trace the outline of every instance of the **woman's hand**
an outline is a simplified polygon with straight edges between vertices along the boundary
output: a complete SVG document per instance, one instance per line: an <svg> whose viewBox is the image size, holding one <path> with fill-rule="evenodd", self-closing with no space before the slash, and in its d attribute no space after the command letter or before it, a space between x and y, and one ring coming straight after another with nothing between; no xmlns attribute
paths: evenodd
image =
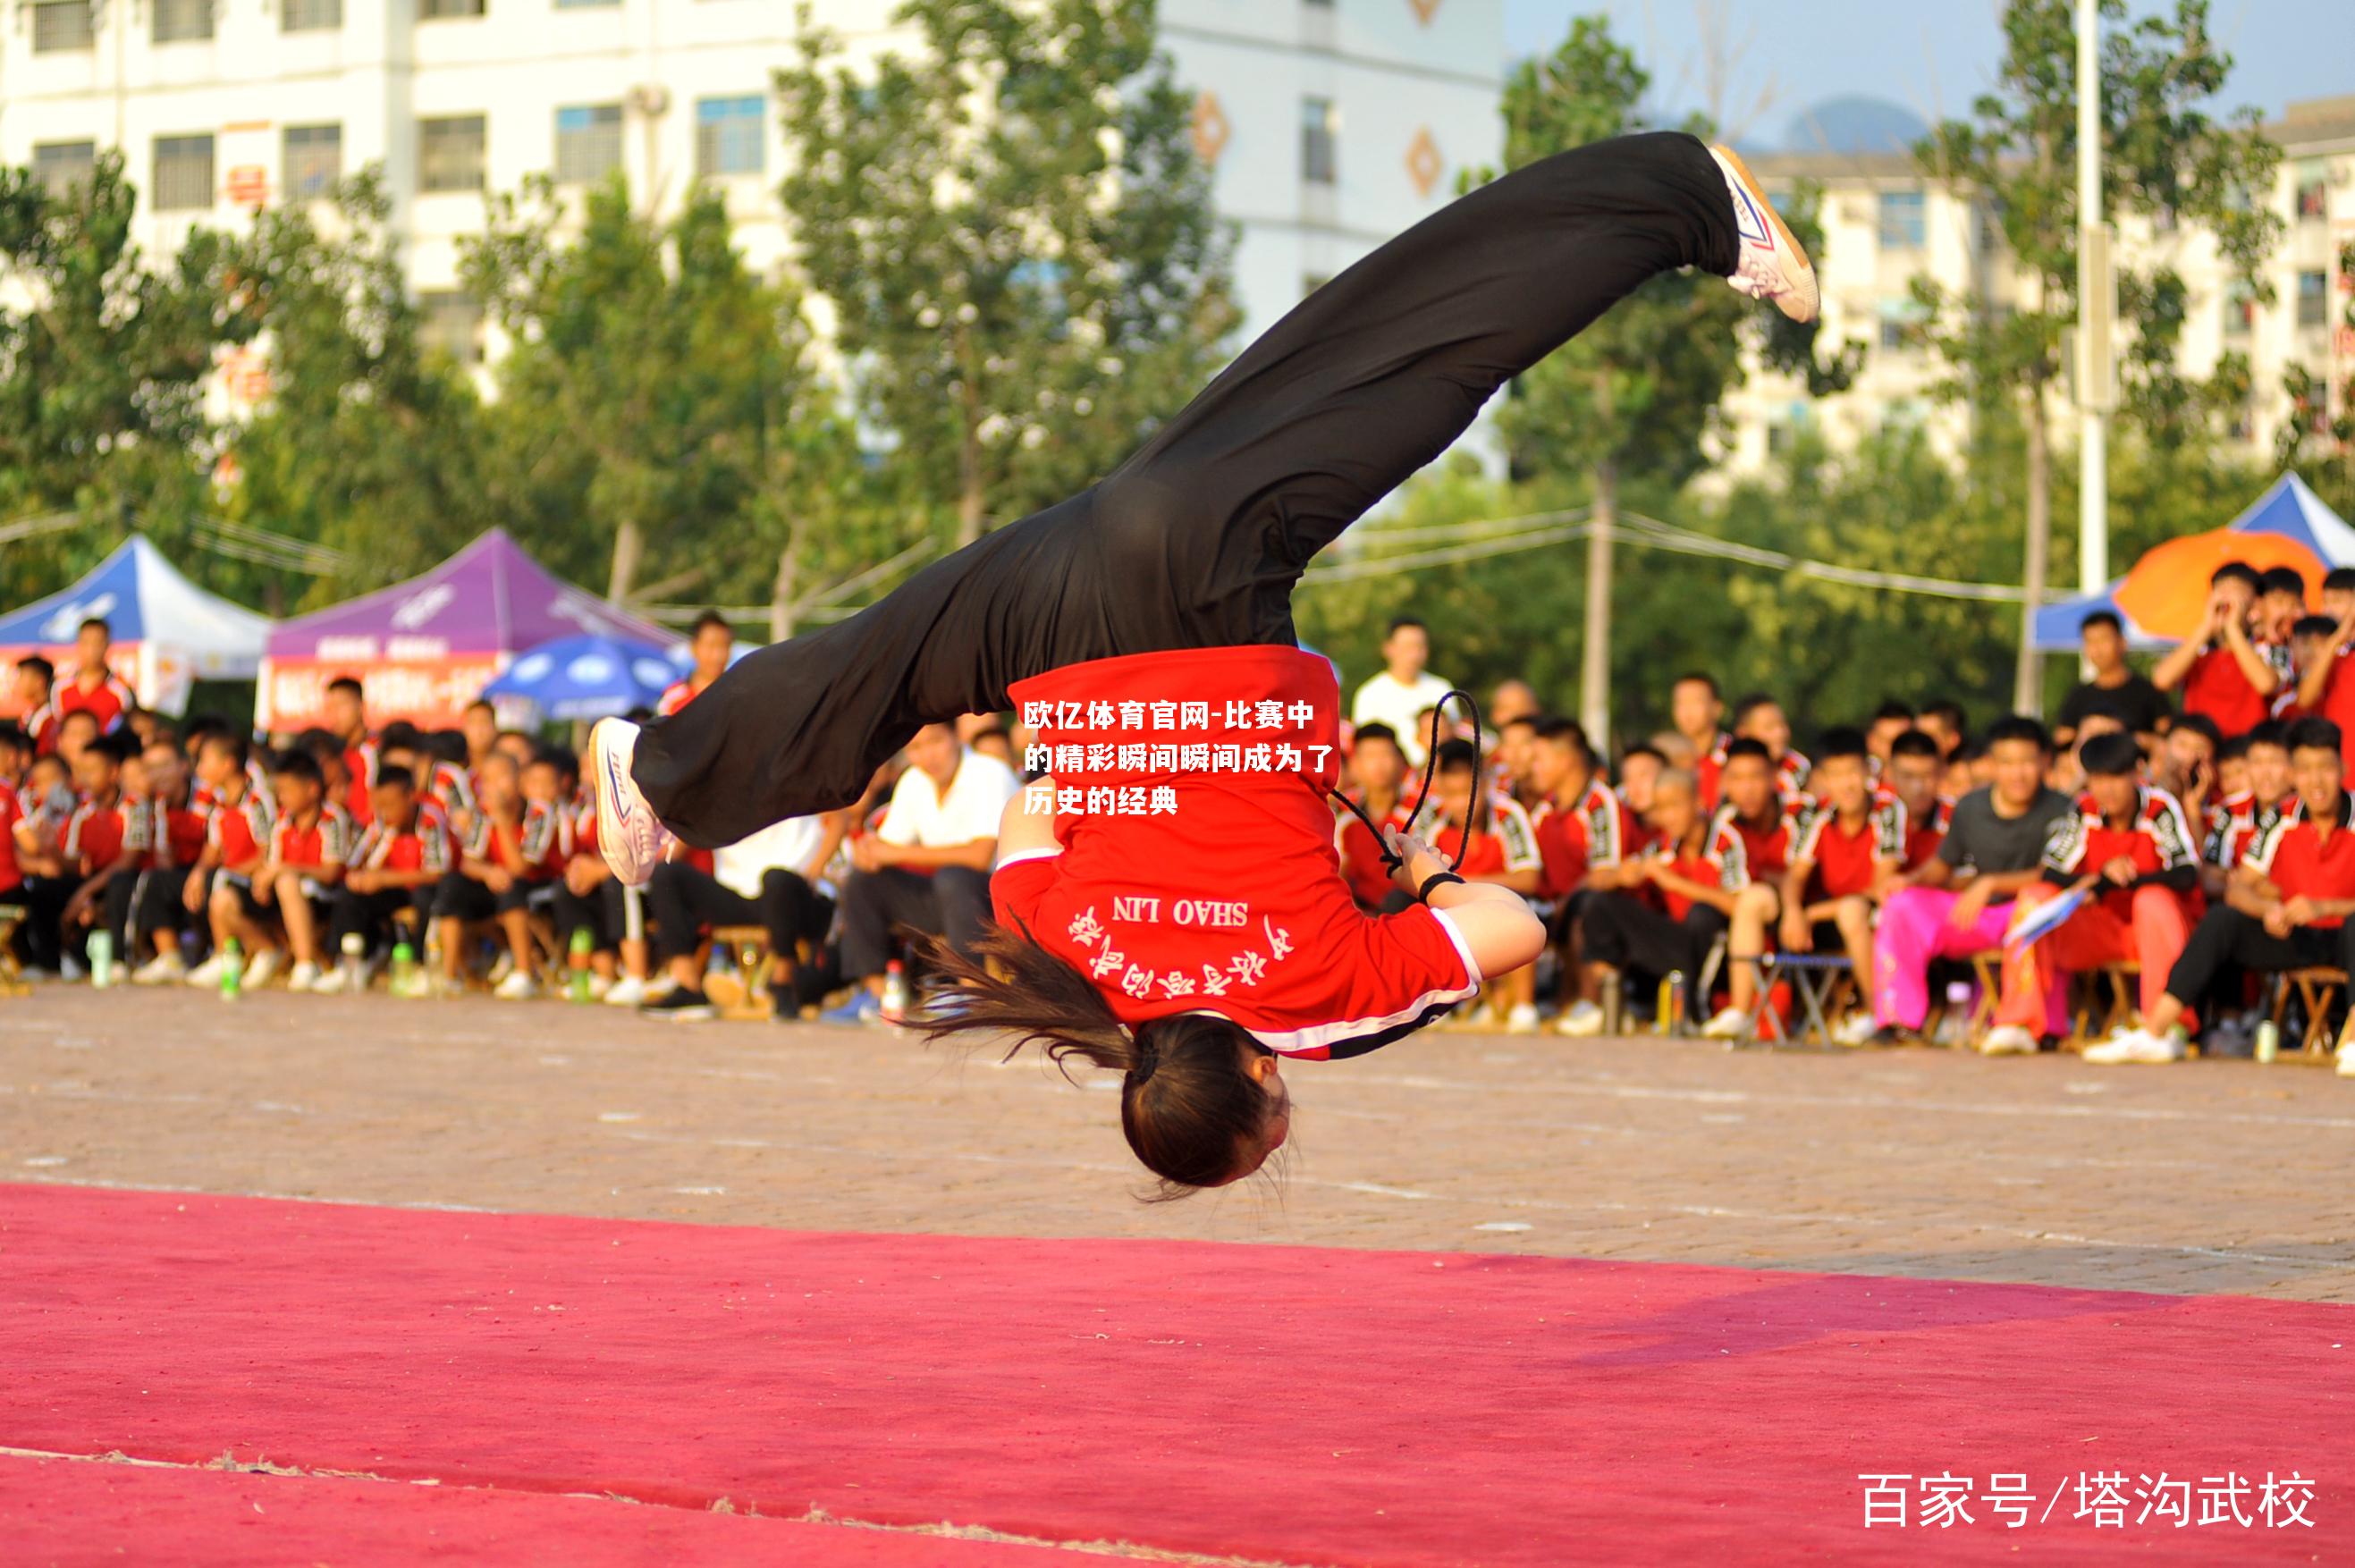
<svg viewBox="0 0 2355 1568"><path fill-rule="evenodd" d="M1391 827L1382 829L1384 845L1403 858L1403 862L1392 874L1393 882L1410 893L1418 893L1424 881L1432 875L1450 869L1448 863L1417 835Z"/></svg>

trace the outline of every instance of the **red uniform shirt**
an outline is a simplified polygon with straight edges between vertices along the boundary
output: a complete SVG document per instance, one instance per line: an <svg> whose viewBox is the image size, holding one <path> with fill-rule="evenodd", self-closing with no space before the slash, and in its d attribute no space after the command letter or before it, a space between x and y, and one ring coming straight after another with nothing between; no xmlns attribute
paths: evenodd
<svg viewBox="0 0 2355 1568"><path fill-rule="evenodd" d="M1355 812L1342 808L1336 825L1336 846L1344 875L1355 897L1368 906L1379 906L1396 886L1384 861L1381 842ZM1378 819L1383 827L1407 829L1410 802L1401 799ZM1362 791L1345 792L1362 808L1367 805Z"/></svg>
<svg viewBox="0 0 2355 1568"><path fill-rule="evenodd" d="M1710 823L1699 852L1688 854L1680 846L1657 841L1646 852L1646 859L1667 863L1667 868L1687 880L1733 892L1748 886L1751 880L1742 837L1721 816ZM1656 889L1671 918L1681 922L1695 901L1681 891Z"/></svg>
<svg viewBox="0 0 2355 1568"><path fill-rule="evenodd" d="M215 803L208 816L208 842L217 848L218 864L229 870L253 865L265 859L275 824L275 807L267 793L247 786L237 804Z"/></svg>
<svg viewBox="0 0 2355 1568"><path fill-rule="evenodd" d="M1786 805L1780 805L1767 826L1760 827L1741 820L1730 802L1720 805L1712 827L1728 827L1740 837L1745 854L1747 874L1753 879L1780 878L1791 863L1801 824L1801 813Z"/></svg>
<svg viewBox="0 0 2355 1568"><path fill-rule="evenodd" d="M24 718L21 725L33 740L37 754L47 754L54 752L61 721L53 698L30 710Z"/></svg>
<svg viewBox="0 0 2355 1568"><path fill-rule="evenodd" d="M521 828L521 848L526 878L538 882L559 878L573 854L574 842L570 815L555 802L527 801Z"/></svg>
<svg viewBox="0 0 2355 1568"><path fill-rule="evenodd" d="M2197 847L2180 804L2169 792L2141 784L2128 827L2111 827L2089 792L2079 795L2074 813L2055 821L2048 833L2044 861L2046 870L2063 882L2096 873L2110 860L2122 857L2133 861L2137 877L2197 868ZM2122 921L2131 922L2133 893L2129 889L2105 888L2101 894L2102 903Z"/></svg>
<svg viewBox="0 0 2355 1568"><path fill-rule="evenodd" d="M2355 898L2355 833L2349 830L2355 822L2355 800L2342 792L2332 829L2326 842L2311 820L2283 814L2253 843L2243 862L2271 880L2285 900L2299 896L2336 900ZM2335 929L2344 923L2339 917L2313 921L2318 928Z"/></svg>
<svg viewBox="0 0 2355 1568"><path fill-rule="evenodd" d="M1817 805L1804 819L1792 854L1793 863L1812 863L1813 869L1804 897L1811 903L1869 892L1881 864L1902 864L1908 839L1903 805L1893 797L1870 799L1866 813L1853 829L1842 823L1836 808L1828 804Z"/></svg>
<svg viewBox="0 0 2355 1568"><path fill-rule="evenodd" d="M90 711L97 720L101 733L111 733L122 725L128 710L134 706L134 698L125 684L109 671L94 688L86 690L80 685L78 676L61 676L53 688L50 705L58 720L75 711Z"/></svg>
<svg viewBox="0 0 2355 1568"><path fill-rule="evenodd" d="M658 700L655 712L661 716L674 715L693 701L700 693L691 685L691 679L681 679L666 689Z"/></svg>
<svg viewBox="0 0 2355 1568"><path fill-rule="evenodd" d="M199 808L192 800L185 804L154 803L153 807L161 819L156 839L168 853L172 866L184 868L192 866L201 854L208 837L209 807Z"/></svg>
<svg viewBox="0 0 2355 1568"><path fill-rule="evenodd" d="M15 827L23 816L16 785L5 777L0 777L0 891L15 890L22 880L16 858Z"/></svg>
<svg viewBox="0 0 2355 1568"><path fill-rule="evenodd" d="M2286 814L2294 821L2304 817L2303 799L2293 792L2269 805L2260 804L2252 793L2245 792L2224 800L2210 809L2209 835L2203 855L2207 862L2230 871L2242 864L2256 838Z"/></svg>
<svg viewBox="0 0 2355 1568"><path fill-rule="evenodd" d="M2350 769L2355 769L2355 645L2347 645L2337 649L2321 697L2314 710L2316 716L2328 719L2339 726L2342 736L2342 755Z"/></svg>
<svg viewBox="0 0 2355 1568"><path fill-rule="evenodd" d="M408 830L390 832L382 822L372 823L362 835L350 863L355 867L396 871L446 871L452 865L450 828L439 807L430 801L419 801Z"/></svg>
<svg viewBox="0 0 2355 1568"><path fill-rule="evenodd" d="M272 840L272 858L282 866L318 869L347 864L355 842L354 830L347 814L340 806L328 802L307 827L290 815L279 822Z"/></svg>
<svg viewBox="0 0 2355 1568"><path fill-rule="evenodd" d="M1476 991L1480 978L1465 939L1444 912L1423 904L1379 917L1360 911L1340 872L1327 792L1337 780L1339 695L1331 661L1289 645L1252 645L1115 656L1063 667L1012 684L1007 691L1054 760L1057 845L999 864L991 881L995 916L1088 975L1123 1021L1133 1024L1196 1010L1231 1019L1275 1051L1318 1059L1361 1054L1428 1023Z"/></svg>
<svg viewBox="0 0 2355 1568"><path fill-rule="evenodd" d="M353 822L363 828L374 821L370 792L378 778L378 750L372 741L364 739L356 744L347 745L345 752L345 763L349 780L345 805Z"/></svg>
<svg viewBox="0 0 2355 1568"><path fill-rule="evenodd" d="M1955 804L1952 796L1936 796L1934 809L1926 817L1916 819L1908 815L1902 869L1909 873L1917 869L1934 857L1950 828ZM1896 799L1892 791L1890 799Z"/></svg>
<svg viewBox="0 0 2355 1568"><path fill-rule="evenodd" d="M1489 798L1490 825L1486 830L1475 826L1464 841L1462 859L1455 869L1467 877L1543 869L1534 829L1525 809L1508 796L1492 795ZM1435 851L1454 860L1462 829L1454 825L1436 827L1427 840Z"/></svg>
<svg viewBox="0 0 2355 1568"><path fill-rule="evenodd" d="M1560 898L1577 889L1590 867L1616 865L1641 848L1637 825L1626 804L1599 777L1593 777L1573 806L1562 808L1543 801L1532 817L1543 869L1540 890L1540 897Z"/></svg>
<svg viewBox="0 0 2355 1568"><path fill-rule="evenodd" d="M112 805L101 806L91 801L82 801L68 822L63 852L69 863L79 863L85 877L112 863L127 851L138 857L133 863L144 868L151 844L151 816L144 804L118 797Z"/></svg>
<svg viewBox="0 0 2355 1568"><path fill-rule="evenodd" d="M2202 714L2213 720L2227 739L2245 733L2267 719L2271 699L2254 688L2230 648L2211 644L2198 656L2184 678L2182 702L2185 712ZM2290 649L2284 644L2256 643L2256 653L2274 669L2281 681L2288 682L2294 676Z"/></svg>
<svg viewBox="0 0 2355 1568"><path fill-rule="evenodd" d="M477 811L474 784L468 771L453 763L438 761L432 764L430 773L423 782L423 793L441 806L445 816L453 819L461 814L474 816Z"/></svg>

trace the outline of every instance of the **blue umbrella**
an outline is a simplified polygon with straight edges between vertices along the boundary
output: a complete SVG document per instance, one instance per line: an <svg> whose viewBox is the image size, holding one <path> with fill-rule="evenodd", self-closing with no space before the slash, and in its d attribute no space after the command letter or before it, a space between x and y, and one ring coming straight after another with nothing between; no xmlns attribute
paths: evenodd
<svg viewBox="0 0 2355 1568"><path fill-rule="evenodd" d="M600 635L581 635L556 639L525 651L482 693L486 699L527 701L549 720L566 720L618 716L638 707L652 708L682 671L656 647Z"/></svg>

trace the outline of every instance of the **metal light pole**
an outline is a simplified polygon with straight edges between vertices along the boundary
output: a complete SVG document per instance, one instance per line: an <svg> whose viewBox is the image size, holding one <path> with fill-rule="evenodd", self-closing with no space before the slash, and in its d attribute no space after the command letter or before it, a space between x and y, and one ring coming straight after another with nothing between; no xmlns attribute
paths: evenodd
<svg viewBox="0 0 2355 1568"><path fill-rule="evenodd" d="M2116 400L2113 340L2115 304L2111 250L2113 231L2104 220L2101 201L2101 117L2097 0L2076 0L2077 185L2079 227L2078 315L2074 379L2081 426L2080 543L2081 592L2089 595L2100 592L2107 582L2106 453L2107 421Z"/></svg>

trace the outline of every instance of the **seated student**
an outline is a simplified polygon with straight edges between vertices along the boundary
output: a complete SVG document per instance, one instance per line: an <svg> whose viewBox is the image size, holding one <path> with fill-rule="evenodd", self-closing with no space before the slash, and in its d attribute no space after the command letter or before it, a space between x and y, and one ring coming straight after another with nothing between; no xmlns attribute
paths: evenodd
<svg viewBox="0 0 2355 1568"><path fill-rule="evenodd" d="M2355 568L2337 567L2324 577L2321 593L2322 614L2332 623L2332 630L2309 658L2298 663L2297 705L2306 716L2323 717L2339 725L2351 750L2355 752ZM2350 755L2350 765L2355 765L2355 755Z"/></svg>
<svg viewBox="0 0 2355 1568"><path fill-rule="evenodd" d="M2344 789L2343 737L2327 720L2306 720L2292 729L2287 739L2302 816L2279 815L2249 850L2243 867L2228 886L2225 905L2209 910L2198 925L2141 1026L2085 1050L2083 1061L2102 1064L2174 1061L2188 1056L2188 1021L2193 1003L2209 993L2218 974L2228 961L2258 972L2329 965L2355 971L2355 926L2346 923L2355 907L2355 809ZM2355 1052L2341 1047L2338 1064L2341 1075L2355 1075Z"/></svg>
<svg viewBox="0 0 2355 1568"><path fill-rule="evenodd" d="M373 791L387 759L379 743L369 739L363 683L356 677L345 676L331 680L324 696L324 727L334 735L343 750L347 784L341 801L357 827L364 829L371 824Z"/></svg>
<svg viewBox="0 0 2355 1568"><path fill-rule="evenodd" d="M1732 738L1721 726L1725 710L1719 685L1711 675L1693 670L1678 677L1672 685L1670 719L1676 746L1662 745L1663 736L1652 743L1663 754L1663 766L1673 765L1695 771L1702 810L1714 811L1718 797L1718 772L1722 746Z"/></svg>
<svg viewBox="0 0 2355 1568"><path fill-rule="evenodd" d="M1744 695L1732 708L1732 739L1753 739L1765 746L1774 768L1779 795L1795 800L1806 791L1809 759L1791 748L1793 731L1784 709L1770 694L1761 691ZM1729 753L1730 742L1720 747L1717 757L1721 770Z"/></svg>
<svg viewBox="0 0 2355 1568"><path fill-rule="evenodd" d="M1907 840L1907 811L1896 795L1877 794L1869 776L1870 752L1865 735L1846 727L1824 733L1811 780L1818 798L1803 819L1781 884L1779 944L1785 954L1846 953L1859 993L1870 976L1873 909L1885 891L1902 873ZM1851 1033L1870 1032L1870 1008L1851 1019Z"/></svg>
<svg viewBox="0 0 2355 1568"><path fill-rule="evenodd" d="M96 715L87 709L59 714L56 725L57 743L54 752L67 767L70 777L76 761L82 750L99 738L102 732Z"/></svg>
<svg viewBox="0 0 2355 1568"><path fill-rule="evenodd" d="M1869 755L1876 770L1886 765L1894 738L1916 728L1916 715L1913 705L1894 698L1883 701L1876 709L1866 731Z"/></svg>
<svg viewBox="0 0 2355 1568"><path fill-rule="evenodd" d="M1600 1023L1602 1010L1583 994L1584 965L1578 948L1579 920L1585 902L1598 891L1634 885L1628 859L1636 836L1632 810L1602 776L1583 727L1564 717L1541 720L1532 751L1532 781L1540 795L1532 820L1541 863L1540 898L1552 902L1547 913L1549 941L1560 953L1557 1029L1568 1033ZM1654 769L1644 777L1647 792L1657 777Z"/></svg>
<svg viewBox="0 0 2355 1568"><path fill-rule="evenodd" d="M411 773L423 781L423 794L437 803L453 825L470 824L476 808L474 795L474 773L468 763L468 739L462 731L419 732Z"/></svg>
<svg viewBox="0 0 2355 1568"><path fill-rule="evenodd" d="M1408 772L1405 755L1391 728L1380 720L1370 720L1357 728L1346 766L1352 783L1343 793L1379 824L1407 830L1409 801L1402 793ZM1397 888L1382 859L1382 845L1355 812L1337 806L1336 847L1342 872L1359 906L1369 912L1391 913L1413 902L1413 895Z"/></svg>
<svg viewBox="0 0 2355 1568"><path fill-rule="evenodd" d="M2105 704L2094 704L2084 711L2075 733L2075 739L2068 748L2055 748L2048 766L2046 782L2050 787L2073 797L2083 791L2086 778L2078 755L2084 742L2104 735L2127 733L2127 725L2114 709Z"/></svg>
<svg viewBox="0 0 2355 1568"><path fill-rule="evenodd" d="M133 799L125 793L123 774L135 754L135 741L125 732L101 735L81 748L72 766L80 800L68 826L63 852L75 883L58 916L69 977L85 958L87 939L93 931L105 929L117 954L127 954L126 935L137 879L147 864L152 818L144 799ZM42 912L37 905L28 909L28 919Z"/></svg>
<svg viewBox="0 0 2355 1568"><path fill-rule="evenodd" d="M0 719L0 902L18 903L23 897L23 874L17 859L16 827L23 816L19 787L34 752L31 736L14 722Z"/></svg>
<svg viewBox="0 0 2355 1568"><path fill-rule="evenodd" d="M55 666L46 656L34 653L17 660L14 667L13 693L21 715L21 726L32 741L36 756L55 752L59 717L55 704Z"/></svg>
<svg viewBox="0 0 2355 1568"><path fill-rule="evenodd" d="M2129 733L2094 736L2079 747L2087 784L2073 813L2057 820L2046 843L2043 880L2020 892L2015 907L2022 914L2079 883L2090 883L2096 894L2058 927L2035 942L2006 948L1996 1021L1977 1047L1985 1054L2030 1054L2068 1032L2068 982L2073 972L2131 960L2141 965L2141 1004L2146 1012L2156 1005L2190 934L2200 869L2192 832L2180 805L2166 792L2140 782L2140 750Z"/></svg>
<svg viewBox="0 0 2355 1568"><path fill-rule="evenodd" d="M2202 892L2211 902L2222 901L2231 875L2239 869L2252 845L2280 816L2303 812L2293 782L2287 727L2269 720L2238 740L2243 752L2246 788L2225 795L2211 807L2203 852Z"/></svg>
<svg viewBox="0 0 2355 1568"><path fill-rule="evenodd" d="M2232 738L2219 747L2216 757L2217 784L2202 822L2192 823L2204 848L2211 827L2234 814L2228 802L2245 801L2250 793L2247 760L2254 731L2247 735ZM2286 729L2281 720L2269 720L2259 728Z"/></svg>
<svg viewBox="0 0 2355 1568"><path fill-rule="evenodd" d="M1780 912L1779 885L1789 866L1799 824L1797 804L1778 791L1778 772L1766 741L1745 734L1727 745L1721 773L1722 796L1714 823L1735 833L1742 843L1748 877L1731 912L1728 955L1729 1004L1708 1020L1702 1031L1707 1039L1737 1040L1748 1037L1754 1027L1758 1000L1759 958Z"/></svg>
<svg viewBox="0 0 2355 1568"><path fill-rule="evenodd" d="M2164 693L2180 690L2184 716L2204 716L2223 735L2244 733L2266 718L2270 699L2293 675L2286 644L2257 643L2250 624L2260 586L2259 573L2242 562L2226 562L2211 574L2210 600L2200 630L2164 656L2152 672L2152 683Z"/></svg>
<svg viewBox="0 0 2355 1568"><path fill-rule="evenodd" d="M267 927L269 912L255 895L251 880L267 863L276 816L275 804L266 790L252 783L250 747L242 735L224 731L208 735L197 754L195 776L209 800L207 842L183 888L183 905L193 915L202 912L209 922L213 955L187 974L188 984L201 987L219 986L231 963L226 945L234 937L241 946L240 986L258 988L279 970L283 955Z"/></svg>
<svg viewBox="0 0 2355 1568"><path fill-rule="evenodd" d="M149 783L152 859L137 897L134 947L144 959L132 971L131 979L138 985L175 984L186 980L189 970L183 954L183 933L188 930L193 917L185 898L187 880L203 853L209 833L209 804L198 805L190 763L175 740L160 735L142 754Z"/></svg>
<svg viewBox="0 0 2355 1568"><path fill-rule="evenodd" d="M2220 796L2216 755L2224 737L2214 721L2203 714L2186 712L2175 721L2151 763L2152 781L2175 796L2194 824L2204 824L2209 805Z"/></svg>
<svg viewBox="0 0 2355 1568"><path fill-rule="evenodd" d="M1950 754L1965 739L1966 732L1966 715L1961 705L1951 699L1936 699L1923 707L1916 726L1937 743L1942 754Z"/></svg>
<svg viewBox="0 0 2355 1568"><path fill-rule="evenodd" d="M1657 745L1639 743L1626 748L1620 760L1615 792L1629 812L1622 826L1627 834L1623 848L1624 856L1630 859L1646 851L1659 836L1650 818L1657 781L1672 765L1668 756Z"/></svg>
<svg viewBox="0 0 2355 1568"><path fill-rule="evenodd" d="M2319 666L2326 667L2335 663L2333 652L2339 624L2326 615L2302 615L2293 621L2289 630L2290 664L2295 672ZM2270 701L2268 718L2290 724L2304 717L2328 717L2304 701L2304 681L2286 681Z"/></svg>
<svg viewBox="0 0 2355 1568"><path fill-rule="evenodd" d="M512 966L494 992L502 998L519 999L537 994L528 906L535 882L521 842L527 806L521 791L520 772L505 752L495 752L483 768L471 830L460 836L458 857L436 890L432 911L439 934L444 987L453 993L463 988L468 968L467 926L485 922L496 923L504 937Z"/></svg>
<svg viewBox="0 0 2355 1568"><path fill-rule="evenodd" d="M256 901L266 909L276 910L293 958L288 987L298 993L313 989L331 964L319 941L330 920L332 895L343 878L356 842L348 815L327 793L318 764L310 754L294 749L277 759L272 770L272 792L279 812L267 861L251 880Z"/></svg>
<svg viewBox="0 0 2355 1568"><path fill-rule="evenodd" d="M359 837L341 885L331 899L330 947L341 955L345 937L357 933L369 952L384 946L397 914L414 911L420 933L432 910L437 891L452 864L453 849L449 827L437 805L419 797L407 767L379 761L370 795L371 823ZM312 987L314 992L332 994L346 988L345 972L338 964Z"/></svg>
<svg viewBox="0 0 2355 1568"><path fill-rule="evenodd" d="M1432 795L1438 817L1425 837L1439 853L1448 857L1465 880L1497 884L1532 900L1539 892L1544 868L1529 815L1518 801L1488 785L1479 775L1473 746L1467 740L1443 741L1436 751ZM1491 1005L1501 999L1506 1006L1508 1032L1525 1034L1538 1032L1534 965L1526 965L1488 985Z"/></svg>
<svg viewBox="0 0 2355 1568"><path fill-rule="evenodd" d="M1934 739L1916 730L1892 740L1890 761L1873 788L1876 805L1892 801L1903 807L1905 839L1898 876L1884 880L1875 892L1881 899L1911 877L1933 857L1949 827L1955 796L1944 794L1945 764Z"/></svg>
<svg viewBox="0 0 2355 1568"><path fill-rule="evenodd" d="M2306 583L2303 575L2292 567L2278 566L2267 569L2260 574L2259 592L2252 621L2252 635L2262 645L2280 645L2292 640L2294 625L2307 613ZM2295 685L2295 674L2288 684Z"/></svg>
<svg viewBox="0 0 2355 1568"><path fill-rule="evenodd" d="M1660 774L1655 787L1652 817L1658 838L1633 868L1651 899L1619 891L1597 893L1586 905L1580 921L1585 957L1593 969L1588 985L1599 995L1611 968L1657 979L1677 972L1684 976L1686 1016L1692 1016L1700 969L1714 943L1726 932L1736 896L1748 882L1741 836L1721 820L1715 823L1700 809L1697 782L1689 771L1670 769ZM1599 1035L1604 1022L1599 1010L1591 1027L1560 1029L1564 1034Z"/></svg>
<svg viewBox="0 0 2355 1568"><path fill-rule="evenodd" d="M2050 747L2043 726L2034 719L2015 715L1991 724L1987 737L1995 782L1961 798L1935 856L1885 900L1874 940L1873 996L1877 1029L1872 1042L1890 1045L1918 1036L1929 1015L1929 965L1940 957L1964 957L1999 946L2010 918L2012 898L2040 880L2046 839L2052 824L2071 812L2072 800L2044 785Z"/></svg>
<svg viewBox="0 0 2355 1568"><path fill-rule="evenodd" d="M797 944L806 940L815 953L832 923L837 900L826 869L847 832L847 822L840 812L785 819L714 853L714 869L708 873L681 861L657 865L647 896L675 984L668 993L645 1004L645 1012L678 1020L708 1019L715 1014L697 958L702 927L756 923L766 930L769 945L768 986L775 1019L794 1022L804 1001L816 1001L824 993L801 983Z"/></svg>
<svg viewBox="0 0 2355 1568"><path fill-rule="evenodd" d="M59 917L80 880L66 853L66 832L80 803L71 782L71 772L62 756L53 752L35 756L18 793L18 818L13 829L16 859L28 916L18 933L27 980L55 979L62 970L63 938Z"/></svg>
<svg viewBox="0 0 2355 1568"><path fill-rule="evenodd" d="M1517 716L1502 722L1497 730L1494 750L1486 760L1489 787L1518 802L1526 810L1534 807L1539 795L1531 782L1531 756L1540 716L1529 714Z"/></svg>

